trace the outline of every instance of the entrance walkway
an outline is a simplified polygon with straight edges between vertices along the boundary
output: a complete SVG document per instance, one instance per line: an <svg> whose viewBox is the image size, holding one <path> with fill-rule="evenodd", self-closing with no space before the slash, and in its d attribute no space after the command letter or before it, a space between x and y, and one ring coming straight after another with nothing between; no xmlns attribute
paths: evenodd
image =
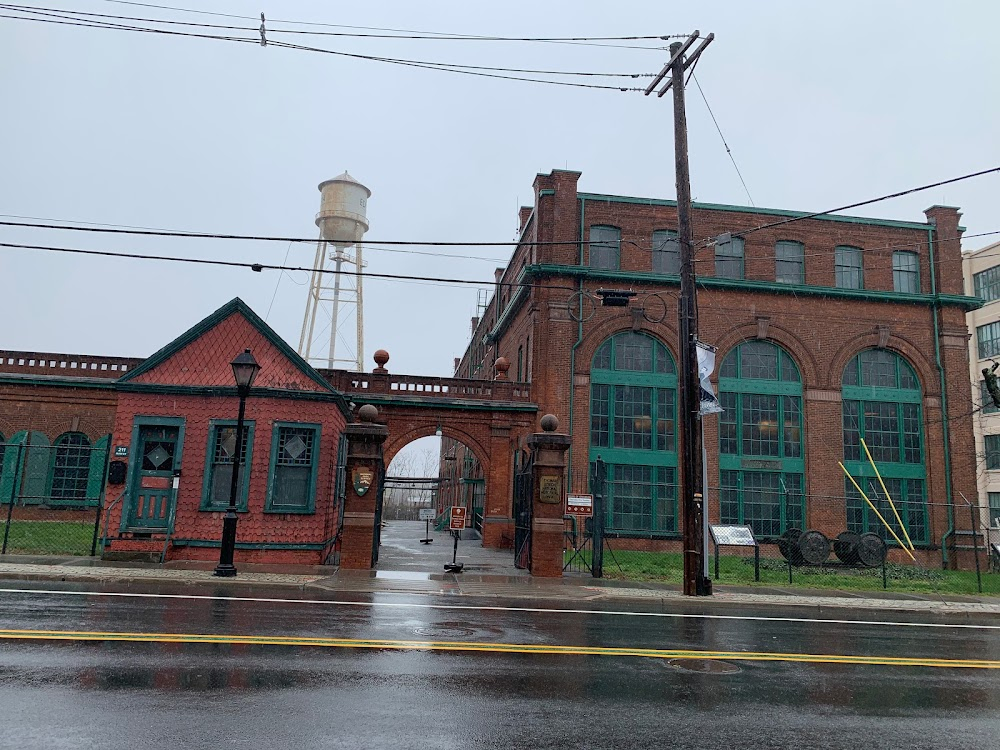
<svg viewBox="0 0 1000 750"><path fill-rule="evenodd" d="M381 571L394 571L430 574L444 574L444 563L451 563L454 541L449 532L431 529L430 536L434 541L429 545L421 544L419 540L425 537L425 523L421 521L385 521L381 534L381 544L377 569ZM461 539L458 544L457 561L465 565L464 572L483 575L527 576L528 572L514 567L513 551L482 547L481 539Z"/></svg>

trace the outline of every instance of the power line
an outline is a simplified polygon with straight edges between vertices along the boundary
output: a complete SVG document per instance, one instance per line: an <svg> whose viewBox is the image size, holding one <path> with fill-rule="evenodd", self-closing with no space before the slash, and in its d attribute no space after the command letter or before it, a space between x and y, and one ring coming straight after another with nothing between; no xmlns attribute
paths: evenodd
<svg viewBox="0 0 1000 750"><path fill-rule="evenodd" d="M904 190L878 197L819 212L807 214L761 225L755 228L733 232L732 236L744 237L749 234L775 227L807 219L814 218L867 205L949 184L1000 171L1000 166L998 166L925 185ZM705 241L713 242L714 238Z"/></svg>
<svg viewBox="0 0 1000 750"><path fill-rule="evenodd" d="M188 22L94 13L82 11L64 11L59 9L43 8L5 4L0 4L0 8L89 23L94 27L127 30L139 29L106 21L76 18L76 16L87 16L105 19L109 18L119 21L134 21L185 26L257 33L258 28L237 26ZM386 62L394 62L450 68L549 75L588 77L627 78L637 79L644 77L652 77L653 73L630 73L550 70L546 69L526 69L491 66L480 66L457 63L373 57L358 55L363 59L369 59ZM320 34L344 36L376 36L370 35L336 34L332 32L310 32L267 28L268 35L279 33L304 34ZM272 38L269 43L279 46L285 46ZM314 51L327 51L314 48L301 47ZM332 54L354 55L329 51ZM392 38L419 38L417 37L388 37ZM28 17L21 20L35 20ZM156 33L156 29L147 30Z"/></svg>
<svg viewBox="0 0 1000 750"><path fill-rule="evenodd" d="M402 36L397 38L414 38L431 40L536 42L566 44L586 44L593 46L662 51L660 47L647 47L630 45L588 44L591 42L653 40L666 40L680 38L688 38L688 34L651 35L645 36L633 35L601 37L503 37L393 28L313 22L285 19L273 19L272 23L386 32L397 34L414 36ZM256 21L256 17L212 12L185 8L119 0L103 0L109 3L196 14Z"/></svg>
<svg viewBox="0 0 1000 750"><path fill-rule="evenodd" d="M730 158L746 193L751 206L755 207L755 204L730 148L722 132L718 122L703 90L698 80L694 75L694 71L692 68L691 76L695 83L707 108L712 120L715 125L726 151Z"/></svg>
<svg viewBox="0 0 1000 750"><path fill-rule="evenodd" d="M482 66L460 66L456 64L420 61L345 52L272 40L268 45L272 46L363 60L472 76L567 87L625 92L640 91L638 88L524 77L519 75L506 75L500 72L484 72L490 70L519 73L518 69ZM111 23L89 19L73 19L69 16L35 12L41 15L54 15L54 18L38 18L0 14L0 18L90 28L138 32L175 36L258 44L260 40L247 38L194 33ZM551 75L603 75L599 74L566 72L545 72ZM641 74L622 74L638 78Z"/></svg>
<svg viewBox="0 0 1000 750"><path fill-rule="evenodd" d="M58 252L72 254L142 260L150 260L236 268L247 268L256 272L267 270L312 272L335 275L337 271L333 269L314 269L310 267L278 265L216 259L182 257L108 251L14 243L0 242L0 247ZM551 289L567 291L574 291L574 287L566 286L508 282L504 282L410 275L364 272L363 277L403 281L433 282L480 286L484 287L497 286L501 287Z"/></svg>
<svg viewBox="0 0 1000 750"><path fill-rule="evenodd" d="M7 226L25 228L64 230L95 233L147 236L175 237L207 239L305 243L316 243L318 238L263 236L179 231L129 228L123 225L87 226L74 225L67 223L59 224L36 222L22 222L0 221L0 226ZM521 241L480 241L470 242L448 241L398 241L366 240L362 242L366 247L374 245L412 246L471 247L514 247L523 245L546 246L578 246L581 240L531 242Z"/></svg>

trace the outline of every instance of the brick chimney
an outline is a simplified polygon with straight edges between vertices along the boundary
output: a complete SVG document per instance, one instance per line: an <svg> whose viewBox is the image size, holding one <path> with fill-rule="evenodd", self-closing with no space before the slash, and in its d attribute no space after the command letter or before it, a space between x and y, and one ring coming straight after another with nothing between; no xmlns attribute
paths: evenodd
<svg viewBox="0 0 1000 750"><path fill-rule="evenodd" d="M964 293L963 267L961 253L961 235L964 230L960 230L959 223L962 214L957 207L935 205L924 211L929 223L934 225L934 254L937 289L939 293L960 295Z"/></svg>

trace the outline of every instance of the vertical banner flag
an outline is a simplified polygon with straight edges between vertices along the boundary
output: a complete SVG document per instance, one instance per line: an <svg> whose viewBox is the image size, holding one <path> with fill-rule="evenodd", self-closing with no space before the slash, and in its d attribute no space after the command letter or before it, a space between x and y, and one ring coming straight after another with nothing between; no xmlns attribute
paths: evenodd
<svg viewBox="0 0 1000 750"><path fill-rule="evenodd" d="M721 413L723 410L714 392L709 378L714 373L716 348L701 342L697 342L697 352L698 370L700 382L700 402L699 415L703 416L710 414Z"/></svg>

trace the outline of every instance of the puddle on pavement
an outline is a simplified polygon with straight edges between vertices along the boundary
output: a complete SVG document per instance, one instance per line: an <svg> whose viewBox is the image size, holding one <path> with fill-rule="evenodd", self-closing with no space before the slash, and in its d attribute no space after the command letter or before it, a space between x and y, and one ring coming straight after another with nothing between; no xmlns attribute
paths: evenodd
<svg viewBox="0 0 1000 750"><path fill-rule="evenodd" d="M425 581L431 580L431 574L422 572L400 571L376 571L375 576L376 579L393 580Z"/></svg>

